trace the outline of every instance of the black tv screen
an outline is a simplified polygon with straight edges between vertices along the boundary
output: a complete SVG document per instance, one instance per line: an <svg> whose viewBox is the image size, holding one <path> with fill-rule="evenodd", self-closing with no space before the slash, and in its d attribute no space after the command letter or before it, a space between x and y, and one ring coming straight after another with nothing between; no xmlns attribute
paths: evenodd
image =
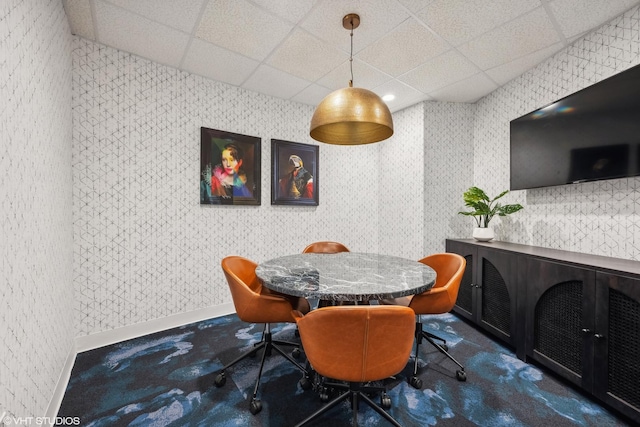
<svg viewBox="0 0 640 427"><path fill-rule="evenodd" d="M640 65L629 69L510 122L510 190L517 190L544 187L598 180L636 176L640 174Z"/></svg>

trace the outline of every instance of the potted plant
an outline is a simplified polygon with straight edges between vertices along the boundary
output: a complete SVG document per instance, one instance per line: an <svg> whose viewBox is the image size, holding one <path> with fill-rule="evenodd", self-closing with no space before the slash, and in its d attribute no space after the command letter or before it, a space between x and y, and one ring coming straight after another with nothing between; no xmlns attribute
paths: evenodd
<svg viewBox="0 0 640 427"><path fill-rule="evenodd" d="M484 191L478 187L472 186L462 195L466 206L472 209L472 211L462 211L458 214L469 216L473 216L478 226L474 229L473 236L476 240L483 241L489 241L493 239L494 235L493 231L489 226L491 219L495 216L505 216L516 212L524 208L521 204L515 204L501 205L497 200L501 198L509 192L509 190L504 191L491 200Z"/></svg>

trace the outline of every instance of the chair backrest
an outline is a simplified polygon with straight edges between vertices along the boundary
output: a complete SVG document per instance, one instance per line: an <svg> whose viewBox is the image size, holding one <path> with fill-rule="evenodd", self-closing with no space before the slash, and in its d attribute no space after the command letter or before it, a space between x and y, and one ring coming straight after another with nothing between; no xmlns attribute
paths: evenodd
<svg viewBox="0 0 640 427"><path fill-rule="evenodd" d="M466 264L466 260L462 256L452 253L440 253L430 255L418 261L429 266L435 270L437 275L435 284L432 289L421 294L415 295L412 299L409 305L417 314L439 314L449 312L454 306L456 302L461 280L465 270Z"/></svg>
<svg viewBox="0 0 640 427"><path fill-rule="evenodd" d="M284 297L262 293L262 283L255 273L257 264L251 260L238 256L227 256L220 262L229 286L237 315L243 321L251 323L262 323L293 322L294 320L291 314L293 308L290 302Z"/></svg>
<svg viewBox="0 0 640 427"><path fill-rule="evenodd" d="M407 307L370 305L372 306L346 306L326 307L314 310L304 316L298 312L294 312L305 353L311 365L320 375L338 380L353 382L363 382L380 380L396 374L406 366L413 345L415 329L415 313Z"/></svg>
<svg viewBox="0 0 640 427"><path fill-rule="evenodd" d="M349 249L344 245L338 242L328 241L318 241L320 242L315 242L307 246L303 251L303 253L330 253L349 252Z"/></svg>

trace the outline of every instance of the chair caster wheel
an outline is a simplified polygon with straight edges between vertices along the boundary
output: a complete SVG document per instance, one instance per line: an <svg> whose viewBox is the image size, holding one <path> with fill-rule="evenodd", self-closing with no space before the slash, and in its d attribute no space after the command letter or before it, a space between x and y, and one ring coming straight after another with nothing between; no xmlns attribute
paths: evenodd
<svg viewBox="0 0 640 427"><path fill-rule="evenodd" d="M447 345L445 344L444 343L441 347L446 351L449 351L449 349Z"/></svg>
<svg viewBox="0 0 640 427"><path fill-rule="evenodd" d="M294 348L292 351L292 356L297 359L300 357L301 353L300 349L298 348Z"/></svg>
<svg viewBox="0 0 640 427"><path fill-rule="evenodd" d="M328 402L329 400L329 393L327 388L325 387L324 387L320 390L319 394L320 400L323 402Z"/></svg>
<svg viewBox="0 0 640 427"><path fill-rule="evenodd" d="M456 373L456 377L458 381L466 381L466 374L465 372L461 370L457 370Z"/></svg>
<svg viewBox="0 0 640 427"><path fill-rule="evenodd" d="M312 388L312 383L309 378L308 378L305 376L299 380L299 383L302 389L306 391Z"/></svg>
<svg viewBox="0 0 640 427"><path fill-rule="evenodd" d="M381 396L381 407L385 409L389 409L391 406L391 400L389 396L386 393Z"/></svg>
<svg viewBox="0 0 640 427"><path fill-rule="evenodd" d="M421 389L423 384L422 380L414 376L410 379L409 383L413 388L417 389Z"/></svg>
<svg viewBox="0 0 640 427"><path fill-rule="evenodd" d="M261 401L257 399L252 399L251 403L250 404L250 412L254 415L255 415L260 412L262 408Z"/></svg>
<svg viewBox="0 0 640 427"><path fill-rule="evenodd" d="M221 387L225 385L226 381L226 377L224 373L225 372L222 372L216 376L214 383L216 387Z"/></svg>

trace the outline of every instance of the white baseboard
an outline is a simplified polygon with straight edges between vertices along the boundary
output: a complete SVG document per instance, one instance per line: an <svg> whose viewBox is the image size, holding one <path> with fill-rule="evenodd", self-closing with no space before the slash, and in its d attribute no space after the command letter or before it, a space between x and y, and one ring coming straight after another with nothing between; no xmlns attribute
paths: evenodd
<svg viewBox="0 0 640 427"><path fill-rule="evenodd" d="M77 353L76 353L75 349L71 349L67 357L63 368L46 411L45 416L51 418L56 417L66 389L67 385L70 378L71 372L74 365Z"/></svg>
<svg viewBox="0 0 640 427"><path fill-rule="evenodd" d="M46 416L55 417L59 410L71 373L77 354L82 352L161 331L200 321L235 313L233 302L189 312L178 314L137 324L76 338L75 347L69 353L46 412Z"/></svg>
<svg viewBox="0 0 640 427"><path fill-rule="evenodd" d="M233 302L220 305L206 308L190 312L178 314L141 323L76 338L76 352L78 353L138 337L191 323L235 313Z"/></svg>

